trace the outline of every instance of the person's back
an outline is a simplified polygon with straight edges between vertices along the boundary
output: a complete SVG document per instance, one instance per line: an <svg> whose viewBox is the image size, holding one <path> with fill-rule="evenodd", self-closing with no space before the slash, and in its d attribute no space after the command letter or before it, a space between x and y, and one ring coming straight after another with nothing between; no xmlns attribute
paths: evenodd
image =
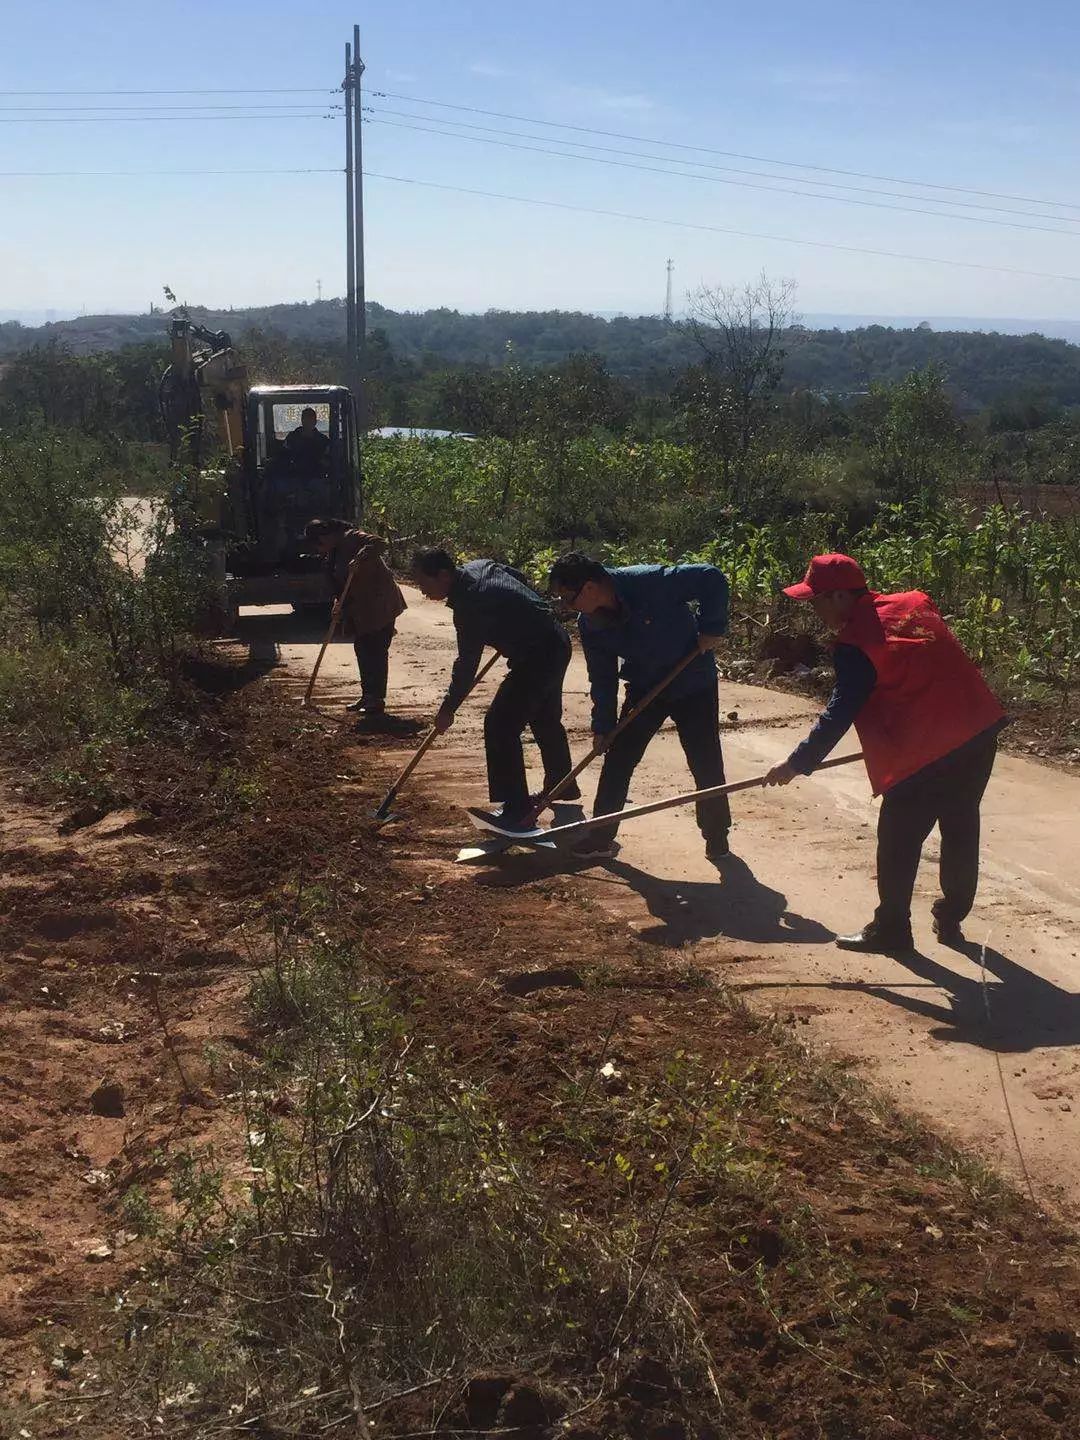
<svg viewBox="0 0 1080 1440"><path fill-rule="evenodd" d="M404 597L385 559L386 543L381 537L355 528L346 531L328 559L328 565L335 592L340 593L353 561L364 551L358 564L344 604L344 613L348 616L354 634L362 634L382 629L391 624L406 608Z"/></svg>
<svg viewBox="0 0 1080 1440"><path fill-rule="evenodd" d="M876 673L876 685L855 720L875 793L883 792L955 750L1002 720L1004 713L975 664L970 660L929 596L919 590L890 594L866 593L837 637L837 645L854 645L870 659Z"/></svg>
<svg viewBox="0 0 1080 1440"><path fill-rule="evenodd" d="M833 633L836 680L829 702L806 738L766 776L766 784L786 785L818 768L852 724L857 729L872 789L883 797L878 814L877 857L878 905L872 920L857 932L835 937L838 947L858 952L905 951L912 949L911 905L923 844L936 824L940 832L939 875L942 893L932 906L935 934L947 945L963 944L962 924L974 903L978 880L981 801L993 768L999 733L1007 721L1003 710L930 598L920 590L885 594L871 591L862 568L852 557L836 552L812 557L803 581L783 588L790 599L811 604L819 620Z"/></svg>
<svg viewBox="0 0 1080 1440"><path fill-rule="evenodd" d="M611 568L608 572L622 608L616 617L579 616L579 629L586 652L616 654L623 662L620 673L633 693L646 692L697 644L699 625L689 601L699 600L704 590L715 589L718 613L724 615L716 629L726 626L727 584L720 572L709 565L646 564ZM671 698L713 685L717 667L711 651L700 655L678 678L669 693ZM712 629L707 616L704 629Z"/></svg>
<svg viewBox="0 0 1080 1440"><path fill-rule="evenodd" d="M456 627L482 639L483 643L512 660L523 658L536 648L566 633L548 603L534 590L520 572L507 565L488 559L476 559L460 565L446 602L454 613Z"/></svg>

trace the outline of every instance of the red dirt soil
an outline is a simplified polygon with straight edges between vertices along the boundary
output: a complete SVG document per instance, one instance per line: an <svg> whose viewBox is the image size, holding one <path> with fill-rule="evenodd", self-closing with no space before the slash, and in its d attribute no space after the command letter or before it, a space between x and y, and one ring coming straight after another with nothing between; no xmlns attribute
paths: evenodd
<svg viewBox="0 0 1080 1440"><path fill-rule="evenodd" d="M341 939L359 939L407 1008L418 1033L462 1073L486 1086L555 1204L579 1207L613 1228L662 1197L663 1186L642 1162L632 1188L597 1160L623 1139L627 1118L616 1097L659 1094L676 1053L691 1051L705 1070L752 1087L779 1079L783 1103L749 1104L737 1122L738 1151L770 1167L770 1185L701 1184L673 1195L659 1258L699 1317L725 1402L728 1440L1069 1436L1080 1412L1073 1330L1080 1291L1075 1238L1009 1195L990 1205L975 1199L938 1143L884 1105L847 1098L842 1075L811 1064L794 1038L729 1006L679 954L644 944L584 901L573 878L512 866L485 885L447 861L458 824L449 808L410 800L408 827L375 828L369 818L408 742L366 741L297 717L265 681L225 703L217 756L157 755L143 776L139 814L156 807L156 818L109 835L110 820L65 842L56 835L57 816L8 796L0 909L6 1074L0 1089L0 1366L9 1394L69 1400L92 1372L82 1360L71 1378L49 1367L60 1337L92 1350L95 1300L133 1271L141 1248L125 1236L118 1198L131 1182L145 1183L154 1150L226 1140L233 1118L217 1103L203 1045L246 1047L242 1002L250 967L235 928L297 876L332 887L340 902L332 928ZM557 1099L568 1081L593 1077L604 1054L622 1078L607 1113L594 1114L587 1145L567 1132ZM663 1439L702 1434L690 1413L674 1419L624 1407L562 1431L586 1440L623 1432ZM249 807L216 816L212 776L237 766L258 785ZM513 976L548 966L573 970L574 981L514 994ZM93 1115L89 1098L103 1080L123 1087L123 1118ZM416 1406L382 1416L381 1435L423 1429ZM57 1410L44 1410L35 1435L67 1433ZM850 1323L842 1320L826 1282L853 1297ZM807 1252L792 1237L811 1228L817 1240ZM113 1254L97 1263L85 1257L104 1241Z"/></svg>

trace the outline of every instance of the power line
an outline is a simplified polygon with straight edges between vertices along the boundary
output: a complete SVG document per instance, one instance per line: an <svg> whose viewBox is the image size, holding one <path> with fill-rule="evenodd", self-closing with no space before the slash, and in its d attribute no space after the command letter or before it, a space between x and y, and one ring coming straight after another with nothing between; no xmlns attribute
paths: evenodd
<svg viewBox="0 0 1080 1440"><path fill-rule="evenodd" d="M342 174L344 169L340 166L326 167L212 169L208 168L124 170L104 170L98 171L62 170L0 171L0 178L95 178L128 177L276 175Z"/></svg>
<svg viewBox="0 0 1080 1440"><path fill-rule="evenodd" d="M0 117L0 124L89 124L212 121L219 122L258 120L336 120L338 115L315 111L308 113L287 112L272 114L217 115L188 114L121 116L106 116L11 118Z"/></svg>
<svg viewBox="0 0 1080 1440"><path fill-rule="evenodd" d="M1048 213L1014 209L957 200L941 199L898 191L847 185L834 181L819 181L796 175L785 175L681 159L658 156L644 152L592 144L582 141L564 140L501 128L478 125L378 106L365 107L368 113L388 115L467 130L476 130L488 134L543 141L611 154L628 156L682 166L696 165L698 169L713 170L727 174L743 175L772 180L789 180L801 185L810 185L859 194L875 195L1017 216L1024 218L1053 220L1059 223L1080 224L1080 216L1075 218Z"/></svg>
<svg viewBox="0 0 1080 1440"><path fill-rule="evenodd" d="M702 223L582 206L570 203L459 186L366 170L367 177L485 198L498 199L529 205L698 231L772 241L806 247L831 250L908 261L1060 281L1080 284L1080 275L1057 274L994 264L949 259L819 241L764 232L754 232Z"/></svg>
<svg viewBox="0 0 1080 1440"><path fill-rule="evenodd" d="M664 140L543 119L391 92L370 91L373 97L398 100L542 126L619 139L661 147L782 166L792 169L808 169L817 172L971 195L1080 210L1080 203L1011 194L969 187L950 185L782 159Z"/></svg>
<svg viewBox="0 0 1080 1440"><path fill-rule="evenodd" d="M901 213L909 213L1007 228L1075 237L1075 233L1047 226L1023 224L1015 221L999 220L984 216L959 215L907 205L890 205L885 203L793 189L789 187L764 185L749 181L731 179L689 171L675 171L663 168L662 164L648 165L526 144L476 135L471 135L390 120L369 119L364 123L381 125L516 150L584 161L614 167L701 181L734 187L828 201L866 208L874 208Z"/></svg>
<svg viewBox="0 0 1080 1440"><path fill-rule="evenodd" d="M308 89L298 88L274 88L246 89L242 87L216 89L114 89L90 90L0 90L0 97L22 97L45 96L68 97L76 96L209 95L275 94L296 94L319 95L339 93L338 88L321 87Z"/></svg>
<svg viewBox="0 0 1080 1440"><path fill-rule="evenodd" d="M1080 283L1080 276L1050 273L1007 266L882 250L761 232L754 232L696 222L582 206L571 203L458 186L368 170L364 174L373 178L425 188L558 210L703 232L766 240L810 248L823 249L894 259L1074 283ZM107 171L0 171L0 178L51 178L148 177L182 175L248 175L341 174L341 167L307 167L296 169L198 169Z"/></svg>
<svg viewBox="0 0 1080 1440"><path fill-rule="evenodd" d="M0 106L0 115L15 115L64 112L77 112L82 115L91 112L128 112L140 115L166 110L184 113L199 111L261 111L265 110L284 111L311 109L312 102L301 102L294 105L277 102L262 104L246 102L242 104L219 104L201 103L188 106L176 104L156 105L21 106ZM332 108L343 108L340 104Z"/></svg>

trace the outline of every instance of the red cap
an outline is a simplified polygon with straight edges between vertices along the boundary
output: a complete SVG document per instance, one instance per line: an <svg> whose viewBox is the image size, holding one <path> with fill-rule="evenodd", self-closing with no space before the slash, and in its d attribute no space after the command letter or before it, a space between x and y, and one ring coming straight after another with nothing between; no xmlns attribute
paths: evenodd
<svg viewBox="0 0 1080 1440"><path fill-rule="evenodd" d="M808 600L817 595L837 590L857 590L867 588L866 578L859 564L849 556L834 553L815 556L811 561L803 582L784 588L783 593L796 600Z"/></svg>

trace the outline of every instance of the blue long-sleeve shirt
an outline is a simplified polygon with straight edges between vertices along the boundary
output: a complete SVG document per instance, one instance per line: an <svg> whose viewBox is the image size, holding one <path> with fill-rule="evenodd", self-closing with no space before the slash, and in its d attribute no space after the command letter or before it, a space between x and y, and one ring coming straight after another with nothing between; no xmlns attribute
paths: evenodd
<svg viewBox="0 0 1080 1440"><path fill-rule="evenodd" d="M806 739L792 753L788 762L799 774L808 775L827 757L850 727L877 684L877 670L865 652L853 645L839 644L834 648L835 682L828 704Z"/></svg>
<svg viewBox="0 0 1080 1440"><path fill-rule="evenodd" d="M644 565L617 568L609 571L619 604L619 614L614 620L580 615L579 628L588 669L593 705L592 730L600 735L608 732L617 724L620 676L626 683L628 699L638 699L663 678L697 643L700 635L724 635L728 627L729 586L721 570L706 564ZM686 667L666 692L673 699L692 694L716 684L716 662L708 651Z"/></svg>
<svg viewBox="0 0 1080 1440"><path fill-rule="evenodd" d="M460 566L447 598L457 634L458 654L452 670L451 682L443 702L450 710L456 710L467 695L475 679L484 647L491 646L514 664L526 659L530 652L547 643L555 643L560 636L568 644L565 631L546 602L516 569L488 559L477 559Z"/></svg>

